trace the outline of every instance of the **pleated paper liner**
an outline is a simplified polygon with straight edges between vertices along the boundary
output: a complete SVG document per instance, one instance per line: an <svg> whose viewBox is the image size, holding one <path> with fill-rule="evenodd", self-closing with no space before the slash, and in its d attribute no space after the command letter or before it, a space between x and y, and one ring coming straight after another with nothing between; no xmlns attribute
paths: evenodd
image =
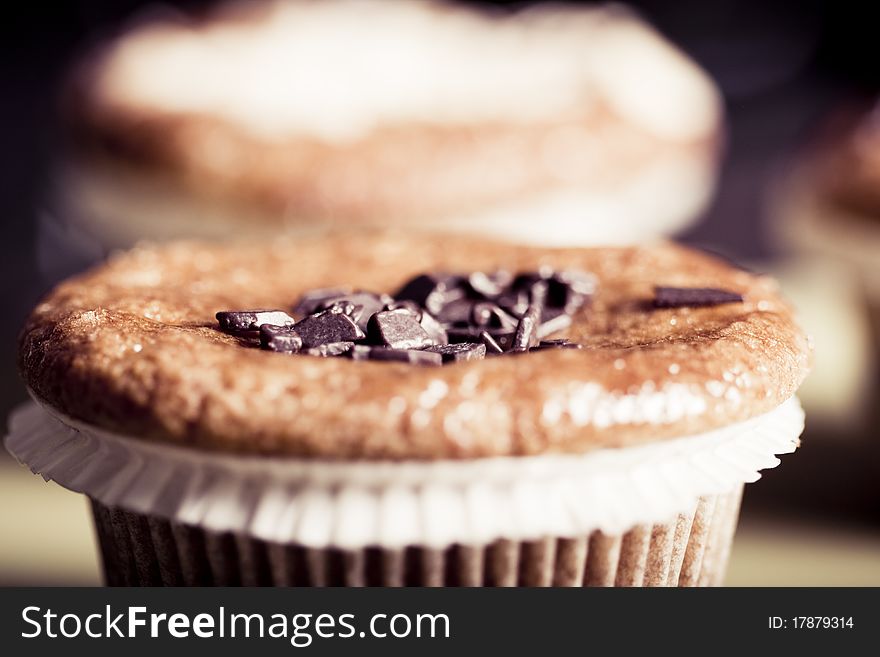
<svg viewBox="0 0 880 657"><path fill-rule="evenodd" d="M219 533L158 518L107 507L93 501L94 518L101 547L106 583L123 586L622 586L716 586L722 583L737 521L742 490L741 486L729 494L701 497L694 509L666 523L636 526L624 534L608 535L599 531L577 538L547 537L529 541L497 540L485 546L456 544L443 549L412 546L400 549L371 547L355 550L308 548L301 545L271 543L239 534Z"/></svg>
<svg viewBox="0 0 880 657"><path fill-rule="evenodd" d="M778 465L776 455L796 449L804 415L794 398L768 414L717 431L633 448L601 450L586 454L428 462L336 462L224 455L119 436L66 419L34 403L13 416L6 447L33 471L92 498L109 583L375 584L622 584L718 584L732 537L741 485L759 478L758 470Z"/></svg>

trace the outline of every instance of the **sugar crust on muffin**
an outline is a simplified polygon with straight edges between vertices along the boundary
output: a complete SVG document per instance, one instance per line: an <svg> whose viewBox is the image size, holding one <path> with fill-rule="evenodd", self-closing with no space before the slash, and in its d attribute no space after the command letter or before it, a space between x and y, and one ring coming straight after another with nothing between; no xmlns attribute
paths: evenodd
<svg viewBox="0 0 880 657"><path fill-rule="evenodd" d="M20 370L36 399L75 419L136 437L228 451L333 458L439 459L586 451L698 434L771 411L793 395L808 372L811 346L771 280L744 272L710 256L671 244L607 249L542 249L448 236L403 236L386 233L353 233L328 237L233 245L190 243L140 247L59 286L35 309L20 337ZM597 275L598 286L590 307L576 315L571 329L560 334L583 344L585 348L504 356L439 368L282 355L244 347L239 340L218 330L214 313L229 308L289 308L305 290L343 284L381 292L394 290L410 276L426 271L533 270L543 265L577 268ZM702 308L655 309L650 304L655 284L689 287L717 287L741 294L745 301Z"/></svg>

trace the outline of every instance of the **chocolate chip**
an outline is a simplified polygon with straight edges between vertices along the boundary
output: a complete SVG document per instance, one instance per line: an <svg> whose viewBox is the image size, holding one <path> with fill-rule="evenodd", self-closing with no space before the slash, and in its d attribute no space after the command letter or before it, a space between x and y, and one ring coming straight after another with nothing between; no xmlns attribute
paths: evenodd
<svg viewBox="0 0 880 657"><path fill-rule="evenodd" d="M280 326L292 326L295 319L282 310L249 310L247 311L225 311L217 312L215 316L222 331L232 333L238 333L258 330L264 324L270 324Z"/></svg>
<svg viewBox="0 0 880 657"><path fill-rule="evenodd" d="M527 312L519 321L513 342L512 350L519 352L527 351L537 340L536 329L536 321L533 316Z"/></svg>
<svg viewBox="0 0 880 657"><path fill-rule="evenodd" d="M517 324L517 320L498 305L490 302L478 302L472 307L471 320L476 326L510 330L516 329Z"/></svg>
<svg viewBox="0 0 880 657"><path fill-rule="evenodd" d="M656 286L653 305L658 308L710 306L728 303L739 303L743 301L743 297L737 293L722 289L712 288L685 288Z"/></svg>
<svg viewBox="0 0 880 657"><path fill-rule="evenodd" d="M542 319L543 306L546 302L549 288L549 284L545 279L532 283L530 290L530 301L528 309L519 320L511 349L518 352L526 351L537 343L538 339L537 331Z"/></svg>
<svg viewBox="0 0 880 657"><path fill-rule="evenodd" d="M442 324L428 312L420 307L418 304L410 300L404 300L400 301L393 301L385 306L385 310L392 311L407 311L415 318L434 344L446 344L448 340L446 332Z"/></svg>
<svg viewBox="0 0 880 657"><path fill-rule="evenodd" d="M407 349L397 349L379 346L355 345L351 351L351 357L355 360L372 360L405 362L417 365L440 366L443 362L442 354L427 350Z"/></svg>
<svg viewBox="0 0 880 657"><path fill-rule="evenodd" d="M556 273L551 282L551 288L550 295L554 297L552 301L548 300L547 306L557 308L562 308L567 314L572 315L582 308L590 299L596 291L596 277L585 272L573 270L567 270Z"/></svg>
<svg viewBox="0 0 880 657"><path fill-rule="evenodd" d="M509 272L503 270L499 270L490 274L482 272L474 272L468 276L467 281L472 296L476 298L494 299L501 295L514 279Z"/></svg>
<svg viewBox="0 0 880 657"><path fill-rule="evenodd" d="M567 340L569 339L560 339L556 340L552 340L542 341L532 348L531 351L553 349L582 349L583 345Z"/></svg>
<svg viewBox="0 0 880 657"><path fill-rule="evenodd" d="M357 291L339 295L327 297L317 306L314 312L337 308L341 309L353 319L364 332L370 317L374 314L383 310L388 304L393 302L392 298L385 294L381 295L363 291Z"/></svg>
<svg viewBox="0 0 880 657"><path fill-rule="evenodd" d="M399 291L397 297L345 288L331 288L307 292L297 303L295 312L306 316L294 326L293 318L282 311L250 311L217 313L222 328L231 332L255 331L262 324L273 324L261 332L261 344L265 349L322 356L331 356L349 353L353 359L389 360L427 364L476 359L491 355L537 349L580 348L566 340L542 340L547 336L563 331L572 324L572 315L588 302L595 289L595 277L577 270L556 271L546 266L537 271L521 273L515 276L506 271L474 272L467 276L443 274L424 274L411 279Z"/></svg>
<svg viewBox="0 0 880 657"><path fill-rule="evenodd" d="M284 353L296 353L300 351L303 343L302 339L294 326L280 326L269 324L263 324L259 330L261 348L269 350Z"/></svg>
<svg viewBox="0 0 880 657"><path fill-rule="evenodd" d="M572 316L559 309L545 309L542 315L542 320L536 330L536 338L541 339L570 327L572 323Z"/></svg>
<svg viewBox="0 0 880 657"><path fill-rule="evenodd" d="M304 350L303 353L313 356L328 357L340 356L350 351L354 346L353 342L344 341L342 342L333 342L324 344Z"/></svg>
<svg viewBox="0 0 880 657"><path fill-rule="evenodd" d="M547 291L545 303L546 307L563 309L569 313L573 313L583 306L595 290L596 281L593 275L576 270L565 270L556 272L548 268L542 268L539 272L518 275L512 286L514 290L530 291L537 282L544 282L547 286Z"/></svg>
<svg viewBox="0 0 880 657"><path fill-rule="evenodd" d="M369 319L367 334L369 340L372 344L388 346L397 349L421 349L432 345L433 343L427 332L422 327L415 316L406 309L378 312Z"/></svg>
<svg viewBox="0 0 880 657"><path fill-rule="evenodd" d="M437 317L444 306L465 296L465 290L463 286L463 279L459 276L439 274L420 275L407 282L394 296L397 300L410 300L414 301Z"/></svg>
<svg viewBox="0 0 880 657"><path fill-rule="evenodd" d="M385 307L379 310L386 310L390 311L397 310L406 310L413 314L418 319L420 319L422 314L422 309L417 302L409 300L393 300L384 306Z"/></svg>
<svg viewBox="0 0 880 657"><path fill-rule="evenodd" d="M301 317L313 314L318 311L326 308L333 300L337 300L347 294L352 292L351 288L345 287L334 287L311 290L302 295L293 308L294 314Z"/></svg>
<svg viewBox="0 0 880 657"><path fill-rule="evenodd" d="M437 345L444 345L448 343L448 336L446 331L440 323L427 311L422 311L419 323L423 330L425 331L432 342Z"/></svg>
<svg viewBox="0 0 880 657"><path fill-rule="evenodd" d="M597 282L594 275L578 270L564 270L556 273L556 278L561 282L565 284L574 292L585 297L592 296L595 292Z"/></svg>
<svg viewBox="0 0 880 657"><path fill-rule="evenodd" d="M356 321L358 320L354 317L355 312L360 313L363 311L363 306L356 306L350 302L345 300L340 301L336 301L329 306L320 310L327 310L333 312L345 314L349 316Z"/></svg>
<svg viewBox="0 0 880 657"><path fill-rule="evenodd" d="M436 345L428 348L424 351L439 353L442 357L443 362L466 361L483 359L486 354L486 347L484 344L468 343L458 343L456 344Z"/></svg>
<svg viewBox="0 0 880 657"><path fill-rule="evenodd" d="M488 335L504 350L508 349L512 344L515 333L515 330L494 329L488 328L484 329L469 326L461 328L452 328L447 331L450 344L484 342L481 335L484 333Z"/></svg>
<svg viewBox="0 0 880 657"><path fill-rule="evenodd" d="M301 337L305 348L310 348L325 344L339 342L347 342L359 340L365 337L364 333L357 325L352 318L343 313L328 310L308 316L296 324L297 331Z"/></svg>
<svg viewBox="0 0 880 657"><path fill-rule="evenodd" d="M487 353L496 354L501 354L504 350L495 338L486 331L482 331L479 336L482 343L486 348Z"/></svg>
<svg viewBox="0 0 880 657"><path fill-rule="evenodd" d="M519 318L525 313L528 308L529 302L529 293L525 290L511 290L503 294L496 299L496 303L514 317Z"/></svg>
<svg viewBox="0 0 880 657"><path fill-rule="evenodd" d="M461 298L444 305L438 313L432 313L436 318L440 322L448 328L454 325L464 325L470 323L474 301L469 299Z"/></svg>
<svg viewBox="0 0 880 657"><path fill-rule="evenodd" d="M542 282L546 283L547 278L553 273L546 269L543 274L538 272L531 272L519 273L514 279L511 285L511 291L524 292L530 295L532 287L538 283Z"/></svg>

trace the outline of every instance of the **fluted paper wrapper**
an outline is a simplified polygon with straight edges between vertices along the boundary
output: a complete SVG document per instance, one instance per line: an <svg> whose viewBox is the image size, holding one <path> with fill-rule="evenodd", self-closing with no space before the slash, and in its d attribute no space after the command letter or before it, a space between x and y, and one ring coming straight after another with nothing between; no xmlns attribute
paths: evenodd
<svg viewBox="0 0 880 657"><path fill-rule="evenodd" d="M596 451L588 454L428 462L335 462L216 454L119 436L63 418L34 403L14 414L6 448L34 471L92 499L108 584L337 585L593 585L606 586L715 585L721 582L736 522L743 484L758 479L758 471L779 464L775 455L795 450L804 416L795 398L767 414L719 431L637 447Z"/></svg>
<svg viewBox="0 0 880 657"><path fill-rule="evenodd" d="M109 585L146 586L503 586L716 586L722 583L739 510L742 485L729 494L701 497L693 509L665 523L636 526L623 534L609 535L599 531L576 538L548 537L525 541L500 539L485 545L453 545L439 550L420 546L393 548L370 547L356 550L307 548L301 545L273 543L238 534L211 531L141 514L114 509L93 501L95 522L101 546L106 579Z"/></svg>

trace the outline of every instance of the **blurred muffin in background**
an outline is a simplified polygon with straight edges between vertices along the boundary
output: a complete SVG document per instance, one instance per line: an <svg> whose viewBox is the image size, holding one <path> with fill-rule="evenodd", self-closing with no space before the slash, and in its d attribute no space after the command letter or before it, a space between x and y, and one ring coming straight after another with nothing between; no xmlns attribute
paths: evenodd
<svg viewBox="0 0 880 657"><path fill-rule="evenodd" d="M803 255L774 263L769 270L780 283L785 295L798 310L798 320L811 337L815 347L812 372L799 391L799 397L810 415L810 425L827 430L816 434L840 438L841 434L856 435L867 426L874 400L872 394L878 371L875 338L871 330L869 314L856 276L847 268L829 258Z"/></svg>
<svg viewBox="0 0 880 657"><path fill-rule="evenodd" d="M839 428L860 427L867 421L877 394L878 353L875 346L880 335L880 160L880 105L869 107L859 106L844 107L830 118L772 186L768 219L772 235L790 258L784 272L778 271L786 290L797 302L805 326L815 338L819 356L814 371L803 390L803 401L813 421L832 423Z"/></svg>
<svg viewBox="0 0 880 657"><path fill-rule="evenodd" d="M867 108L845 108L829 120L821 133L793 165L777 188L773 198L774 232L784 245L805 254L826 256L846 265L857 274L873 307L880 310L880 173L880 104Z"/></svg>
<svg viewBox="0 0 880 657"><path fill-rule="evenodd" d="M196 20L166 15L141 20L95 50L76 70L63 98L69 146L58 180L55 219L91 237L104 251L143 238L212 237L372 225L455 230L541 244L579 244L629 241L673 233L694 220L711 195L721 139L721 100L711 81L685 56L625 8L541 6L515 12L489 12L446 3L332 0L227 4Z"/></svg>

